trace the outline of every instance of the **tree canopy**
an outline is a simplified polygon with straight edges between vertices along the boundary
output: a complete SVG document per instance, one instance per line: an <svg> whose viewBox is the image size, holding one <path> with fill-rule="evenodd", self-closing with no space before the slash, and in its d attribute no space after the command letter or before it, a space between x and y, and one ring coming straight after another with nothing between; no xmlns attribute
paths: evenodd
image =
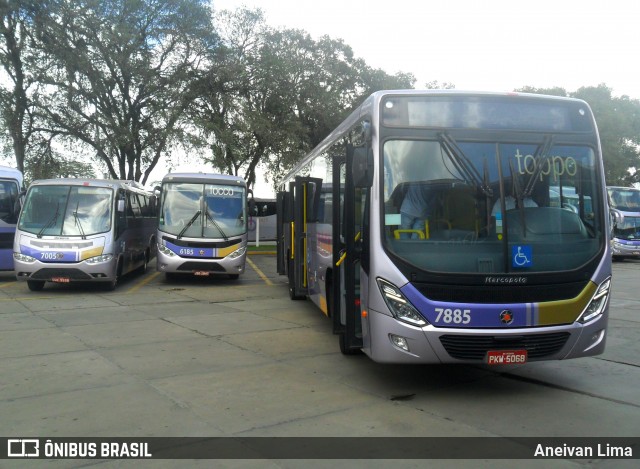
<svg viewBox="0 0 640 469"><path fill-rule="evenodd" d="M389 74L366 64L344 41L326 36L315 39L303 30L269 27L261 10L212 11L209 0L0 0L0 71L0 124L8 152L28 178L62 175L102 175L145 182L159 162L167 163L176 149L183 149L192 163L202 162L221 172L243 176L252 187L259 169L275 181L319 142L369 94L379 89L412 88L416 81L412 73ZM568 93L563 88L541 89L526 87L522 91L582 97L592 106L601 135L608 184L639 183L640 103L626 96L614 97L605 84ZM454 84L431 80L425 88L454 88Z"/></svg>

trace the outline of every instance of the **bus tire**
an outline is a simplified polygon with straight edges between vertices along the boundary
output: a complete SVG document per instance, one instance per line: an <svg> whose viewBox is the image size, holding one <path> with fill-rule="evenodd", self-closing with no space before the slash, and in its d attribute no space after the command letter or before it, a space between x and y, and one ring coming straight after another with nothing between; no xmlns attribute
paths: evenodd
<svg viewBox="0 0 640 469"><path fill-rule="evenodd" d="M143 263L138 269L138 272L142 275L146 273L147 271L149 261L150 257L150 250L148 247L144 254Z"/></svg>
<svg viewBox="0 0 640 469"><path fill-rule="evenodd" d="M338 335L340 350L343 355L357 355L361 353L361 349L352 349L347 346L346 335L345 333L339 333Z"/></svg>
<svg viewBox="0 0 640 469"><path fill-rule="evenodd" d="M30 291L42 291L45 285L45 281L29 280L28 279L27 284L27 285Z"/></svg>
<svg viewBox="0 0 640 469"><path fill-rule="evenodd" d="M105 284L105 290L110 291L114 291L118 285L119 279L122 274L122 261L118 260L117 266L115 272L114 278Z"/></svg>

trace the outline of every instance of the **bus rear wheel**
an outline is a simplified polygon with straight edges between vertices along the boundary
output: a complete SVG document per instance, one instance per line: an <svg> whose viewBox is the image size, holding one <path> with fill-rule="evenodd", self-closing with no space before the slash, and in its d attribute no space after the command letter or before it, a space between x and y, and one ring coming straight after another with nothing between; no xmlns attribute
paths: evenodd
<svg viewBox="0 0 640 469"><path fill-rule="evenodd" d="M43 290L45 283L45 281L27 280L27 285L30 291L39 291Z"/></svg>

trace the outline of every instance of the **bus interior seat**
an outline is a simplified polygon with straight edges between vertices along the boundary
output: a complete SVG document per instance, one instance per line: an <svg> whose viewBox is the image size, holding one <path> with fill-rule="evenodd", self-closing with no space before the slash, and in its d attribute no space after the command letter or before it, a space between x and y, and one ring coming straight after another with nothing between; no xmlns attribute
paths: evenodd
<svg viewBox="0 0 640 469"><path fill-rule="evenodd" d="M564 241L573 240L581 240L589 237L587 229L577 213L573 211L555 207L527 207L521 210L517 209L513 209L506 212L507 218L508 230L510 238L521 237L531 241L542 240L549 240L555 237L560 237ZM524 214L525 229L523 232L522 218Z"/></svg>
<svg viewBox="0 0 640 469"><path fill-rule="evenodd" d="M437 203L433 210L434 216L430 222L430 231L434 237L442 239L457 239L462 238L469 239L477 237L479 232L479 219L476 201L470 186L453 184L452 187L435 199Z"/></svg>

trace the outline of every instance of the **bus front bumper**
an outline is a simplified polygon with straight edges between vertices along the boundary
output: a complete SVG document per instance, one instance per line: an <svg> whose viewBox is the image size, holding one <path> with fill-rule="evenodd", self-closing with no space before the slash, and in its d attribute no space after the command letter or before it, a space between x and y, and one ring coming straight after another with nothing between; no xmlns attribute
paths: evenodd
<svg viewBox="0 0 640 469"><path fill-rule="evenodd" d="M112 257L108 260L103 262L94 262L86 260L81 262L67 263L43 262L36 260L32 262L26 262L19 260L14 255L14 269L17 281L46 281L59 283L84 282L92 281L105 282L113 281L116 276L117 258Z"/></svg>
<svg viewBox="0 0 640 469"><path fill-rule="evenodd" d="M158 248L156 259L157 257L157 262L156 267L157 271L167 273L179 273L201 275L239 275L245 272L246 252L234 258L230 255L223 258L192 258L182 257L175 254L169 255Z"/></svg>
<svg viewBox="0 0 640 469"><path fill-rule="evenodd" d="M524 349L528 351L527 362L547 360L558 360L597 355L603 353L606 340L607 312L586 324L575 323L567 325L528 328L494 329L437 328L431 325L421 328L405 324L386 314L370 310L363 326L364 338L363 351L375 361L383 363L457 363L480 364L487 363L488 352L498 350ZM540 352L542 346L547 346L549 341L553 341L554 345L546 349L544 353ZM397 343L406 344L406 350L398 346Z"/></svg>

